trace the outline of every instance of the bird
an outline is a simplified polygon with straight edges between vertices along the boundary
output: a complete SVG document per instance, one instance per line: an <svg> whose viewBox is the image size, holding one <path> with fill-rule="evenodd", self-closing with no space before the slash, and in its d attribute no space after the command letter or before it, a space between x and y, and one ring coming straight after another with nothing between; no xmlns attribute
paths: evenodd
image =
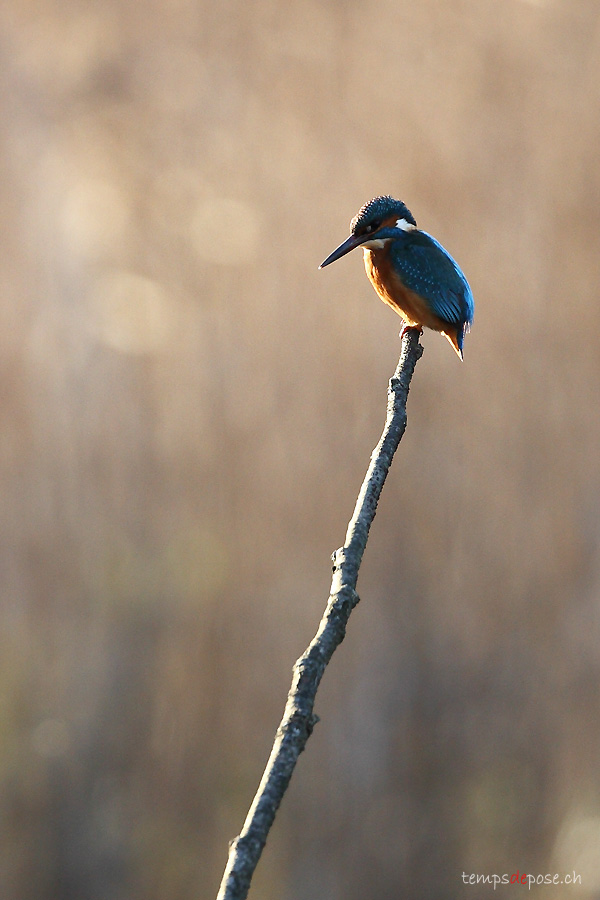
<svg viewBox="0 0 600 900"><path fill-rule="evenodd" d="M417 227L416 220L404 202L387 195L376 197L364 204L350 223L350 236L335 249L318 267L322 269L359 246L363 247L366 272L376 292L404 321L401 338L408 327L421 330L426 327L442 333L448 340L462 361L464 334L470 330L474 315L474 298L467 279L454 259L434 237Z"/></svg>

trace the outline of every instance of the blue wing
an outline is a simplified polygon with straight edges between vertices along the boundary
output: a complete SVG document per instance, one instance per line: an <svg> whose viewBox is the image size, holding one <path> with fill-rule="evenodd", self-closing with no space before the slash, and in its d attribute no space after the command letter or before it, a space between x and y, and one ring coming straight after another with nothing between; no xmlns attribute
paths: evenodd
<svg viewBox="0 0 600 900"><path fill-rule="evenodd" d="M393 265L406 287L423 297L429 304L434 314L446 322L467 328L472 324L474 311L474 299L469 285L459 266L445 249L428 233L418 230L411 230L403 237L393 241L390 251Z"/></svg>

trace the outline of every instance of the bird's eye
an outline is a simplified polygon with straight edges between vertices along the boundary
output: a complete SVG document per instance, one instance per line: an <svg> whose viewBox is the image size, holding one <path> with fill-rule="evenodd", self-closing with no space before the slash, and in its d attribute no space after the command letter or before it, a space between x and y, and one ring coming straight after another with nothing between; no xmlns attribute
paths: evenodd
<svg viewBox="0 0 600 900"><path fill-rule="evenodd" d="M380 222L374 222L370 224L369 224L365 227L364 232L366 234L370 234L377 230L379 226Z"/></svg>

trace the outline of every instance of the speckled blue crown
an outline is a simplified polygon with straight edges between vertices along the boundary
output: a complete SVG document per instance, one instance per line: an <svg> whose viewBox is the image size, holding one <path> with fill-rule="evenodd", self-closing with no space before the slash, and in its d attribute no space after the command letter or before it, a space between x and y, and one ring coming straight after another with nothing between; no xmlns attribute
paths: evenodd
<svg viewBox="0 0 600 900"><path fill-rule="evenodd" d="M416 221L407 206L401 201L397 200L390 196L386 195L373 198L362 206L358 213L352 220L350 224L350 229L353 234L357 234L367 226L375 221L383 221L393 215L400 219L403 218L416 227Z"/></svg>

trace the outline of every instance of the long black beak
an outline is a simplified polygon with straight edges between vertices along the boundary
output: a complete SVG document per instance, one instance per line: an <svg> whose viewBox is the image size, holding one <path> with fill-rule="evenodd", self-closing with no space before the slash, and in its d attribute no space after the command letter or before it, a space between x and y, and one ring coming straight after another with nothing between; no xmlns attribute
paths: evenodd
<svg viewBox="0 0 600 900"><path fill-rule="evenodd" d="M371 234L358 237L352 234L324 260L318 268L321 269L340 258L373 237Z"/></svg>

